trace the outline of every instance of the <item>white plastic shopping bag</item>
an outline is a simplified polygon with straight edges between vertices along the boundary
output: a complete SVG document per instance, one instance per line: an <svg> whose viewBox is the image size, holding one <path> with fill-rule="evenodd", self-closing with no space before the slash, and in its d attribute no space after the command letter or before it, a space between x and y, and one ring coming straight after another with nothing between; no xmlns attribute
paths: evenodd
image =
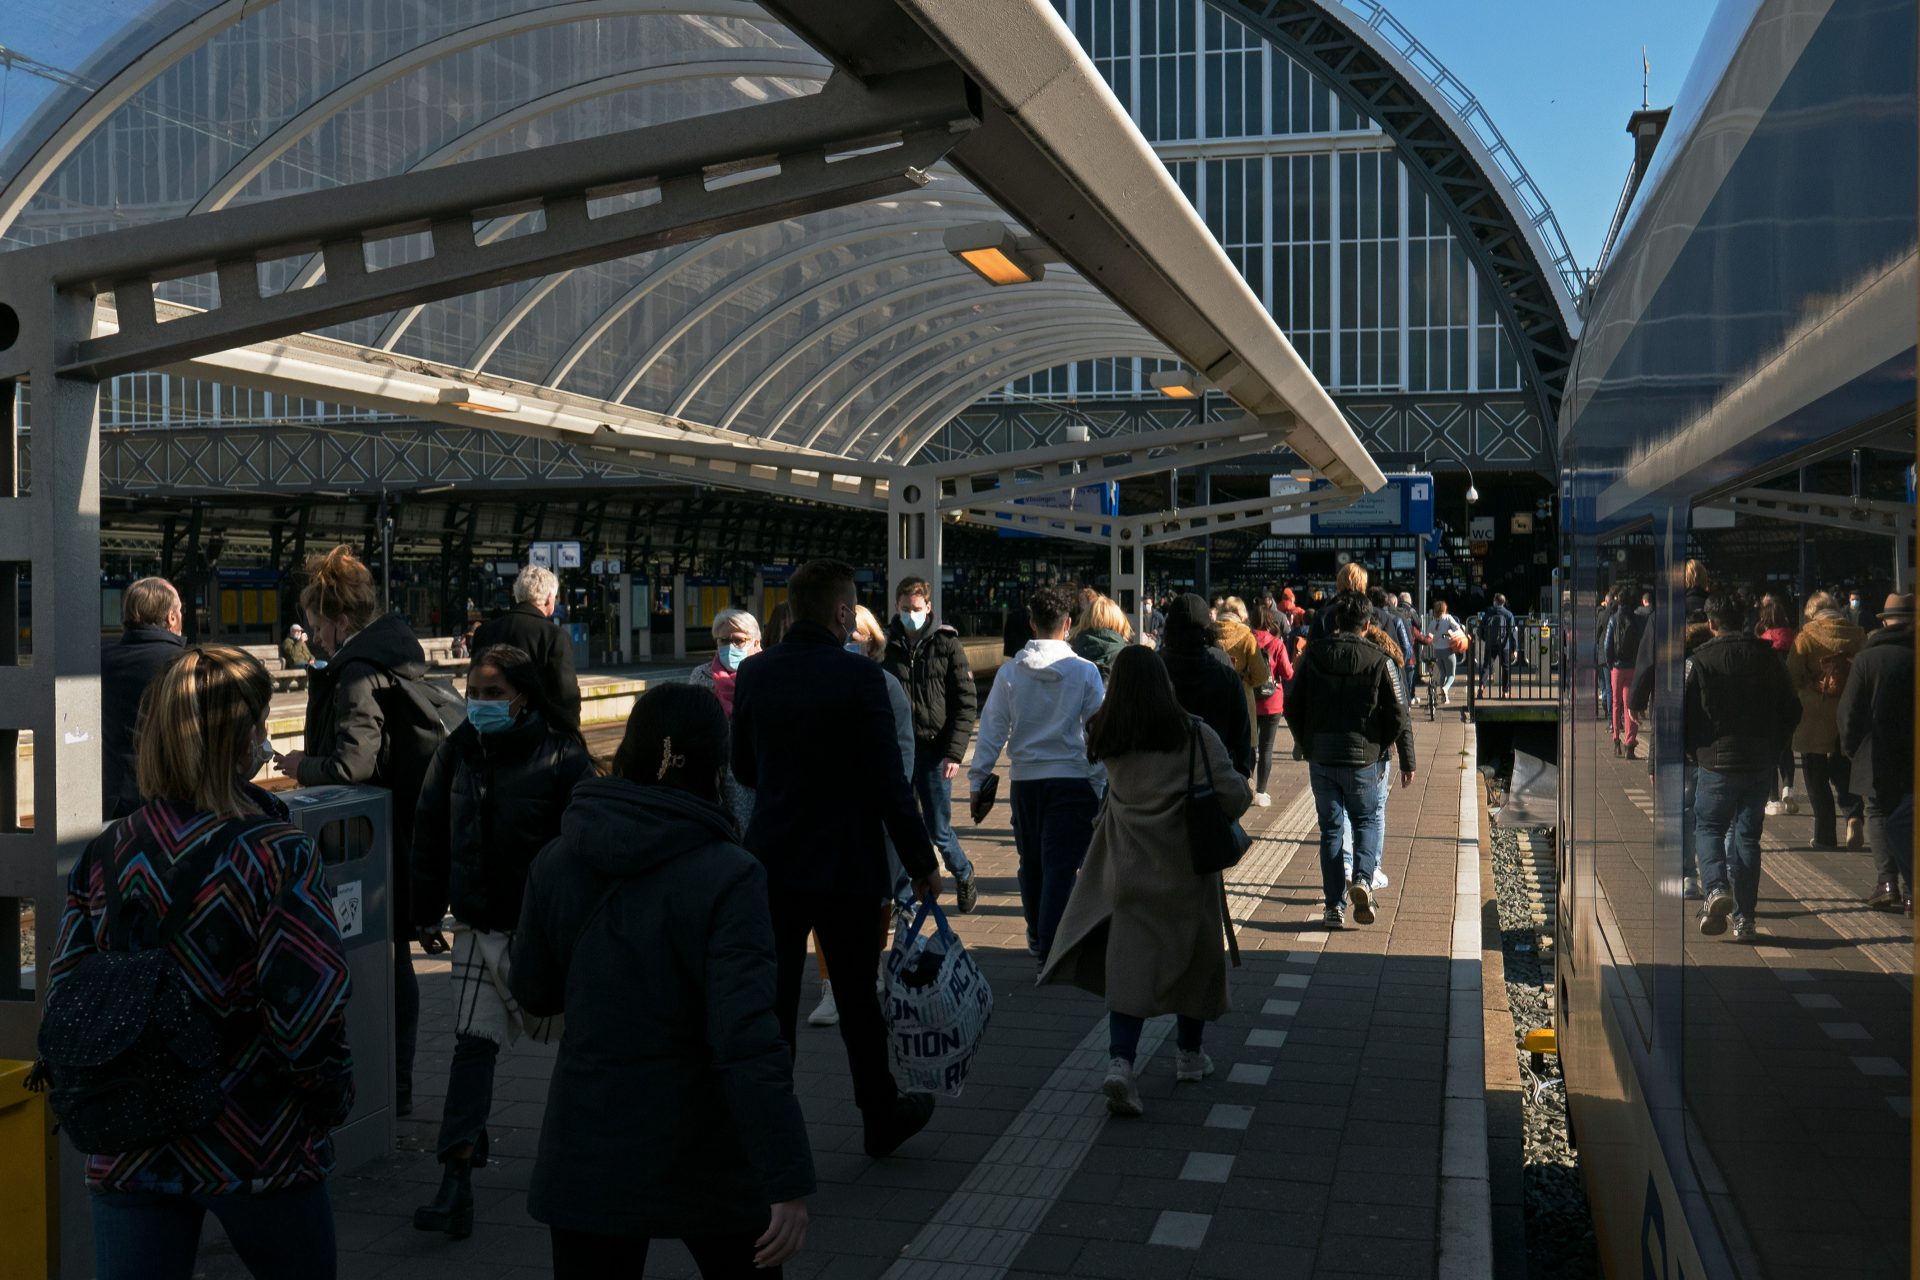
<svg viewBox="0 0 1920 1280"><path fill-rule="evenodd" d="M994 1009L991 987L936 904L921 903L908 929L897 929L886 960L885 997L894 1073L902 1088L910 1092L941 1092L960 1095L972 1059ZM935 928L923 937L921 928L930 915Z"/></svg>

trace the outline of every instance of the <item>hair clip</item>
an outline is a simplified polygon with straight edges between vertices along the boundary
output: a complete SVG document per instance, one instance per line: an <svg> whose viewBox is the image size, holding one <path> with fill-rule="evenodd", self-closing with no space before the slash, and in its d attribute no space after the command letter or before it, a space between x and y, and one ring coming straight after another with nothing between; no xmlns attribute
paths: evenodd
<svg viewBox="0 0 1920 1280"><path fill-rule="evenodd" d="M684 767L686 760L684 754L680 755L673 754L671 748L671 736L663 738L663 752L659 769L656 775L656 780L663 780L669 769Z"/></svg>

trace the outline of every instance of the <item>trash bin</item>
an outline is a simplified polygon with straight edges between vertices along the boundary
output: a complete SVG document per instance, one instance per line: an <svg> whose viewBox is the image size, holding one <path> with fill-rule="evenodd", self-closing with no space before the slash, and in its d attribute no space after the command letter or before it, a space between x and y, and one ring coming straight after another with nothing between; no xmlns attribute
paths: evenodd
<svg viewBox="0 0 1920 1280"><path fill-rule="evenodd" d="M48 1273L49 1189L49 1135L44 1094L27 1091L25 1084L30 1062L0 1059L0 1280L43 1280Z"/></svg>
<svg viewBox="0 0 1920 1280"><path fill-rule="evenodd" d="M393 922L389 886L391 864L391 795L386 789L364 786L324 786L280 793L290 810L291 821L315 839L340 927L352 984L347 1013L347 1031L354 1062L355 1106L345 1123L335 1131L336 1172L345 1172L392 1152L395 1126Z"/></svg>

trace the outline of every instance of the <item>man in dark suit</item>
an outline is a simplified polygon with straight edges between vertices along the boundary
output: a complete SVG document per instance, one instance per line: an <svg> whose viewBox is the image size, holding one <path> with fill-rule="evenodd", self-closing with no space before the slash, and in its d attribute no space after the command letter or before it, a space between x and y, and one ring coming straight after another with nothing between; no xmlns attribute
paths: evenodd
<svg viewBox="0 0 1920 1280"><path fill-rule="evenodd" d="M839 1023L869 1156L887 1155L926 1125L934 1106L930 1094L901 1094L891 1074L886 1024L874 993L880 939L891 882L885 841L890 838L921 899L936 900L942 887L935 855L910 787L885 681L891 679L879 665L844 647L857 622L854 570L838 560L813 560L799 567L788 586L794 622L779 644L741 664L734 690L731 753L735 778L757 794L744 844L766 866L778 964L777 1011L787 1043L794 1048L809 932L816 935L836 989L842 992Z"/></svg>
<svg viewBox="0 0 1920 1280"><path fill-rule="evenodd" d="M483 624L475 635L471 651L474 655L496 644L512 645L528 653L542 674L542 681L551 704L562 711L575 726L579 721L581 698L573 660L571 636L552 621L558 597L558 578L547 568L530 565L520 571L512 588L516 603L509 611Z"/></svg>
<svg viewBox="0 0 1920 1280"><path fill-rule="evenodd" d="M139 707L144 692L154 678L184 652L182 600L174 587L163 578L151 577L133 582L122 595L123 637L103 651L101 665L102 769L103 817L110 820L126 816L141 806L135 766Z"/></svg>

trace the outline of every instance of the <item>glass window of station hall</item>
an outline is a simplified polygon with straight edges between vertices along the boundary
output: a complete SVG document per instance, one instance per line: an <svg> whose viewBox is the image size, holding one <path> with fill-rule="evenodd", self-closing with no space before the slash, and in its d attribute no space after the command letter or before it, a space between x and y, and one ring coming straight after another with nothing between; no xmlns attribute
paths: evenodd
<svg viewBox="0 0 1920 1280"><path fill-rule="evenodd" d="M1335 392L1369 393L1521 391L1520 363L1513 335L1502 320L1492 285L1478 274L1439 202L1407 168L1377 124L1338 97L1329 85L1234 17L1197 0L1055 0L1056 6L1241 273L1323 384ZM1149 394L1154 361L1124 359L1052 370L1011 383L1005 393L1019 397L1134 398Z"/></svg>

